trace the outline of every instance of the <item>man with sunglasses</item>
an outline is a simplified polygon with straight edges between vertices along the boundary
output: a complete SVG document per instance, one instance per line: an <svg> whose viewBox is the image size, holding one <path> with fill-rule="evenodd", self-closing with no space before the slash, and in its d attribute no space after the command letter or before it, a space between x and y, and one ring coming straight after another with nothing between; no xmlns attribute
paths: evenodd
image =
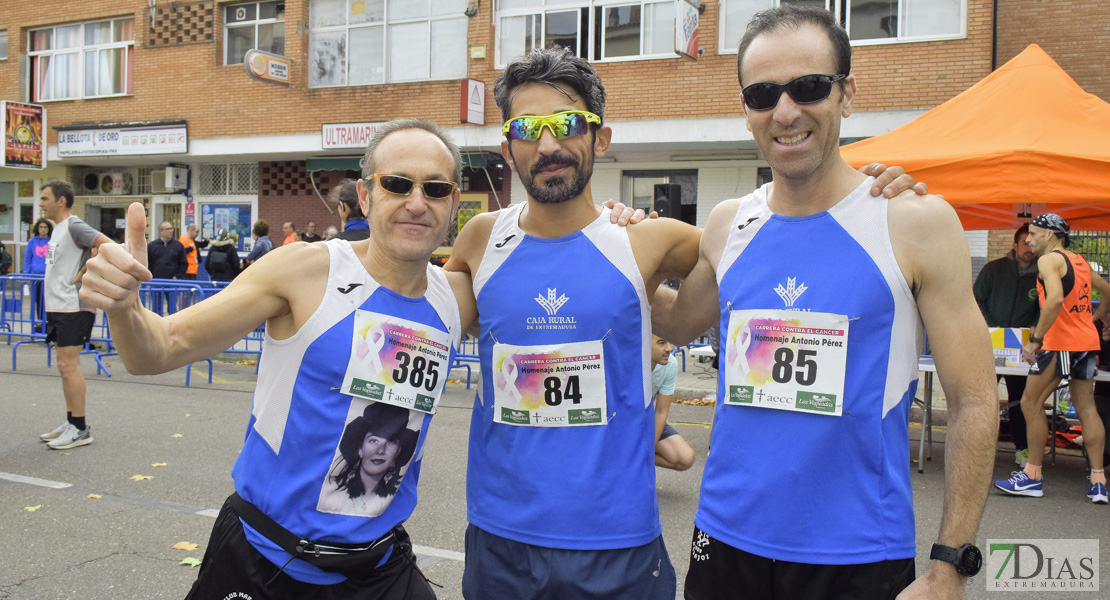
<svg viewBox="0 0 1110 600"><path fill-rule="evenodd" d="M479 351L483 376L471 423L467 488L468 522L463 590L465 598L537 598L674 599L677 580L662 539L655 489L654 447L655 423L651 397L651 334L649 294L666 277L684 277L696 263L701 230L673 219L650 220L628 229L611 224L608 211L594 203L590 185L595 159L608 150L613 131L604 124L605 88L589 63L562 48L536 50L509 63L493 91L503 119L502 153L528 193L529 202L473 218L461 232L446 268L470 273L480 317Z"/></svg>
<svg viewBox="0 0 1110 600"><path fill-rule="evenodd" d="M741 589L747 598L960 598L981 563L981 553L973 546L991 478L998 424L993 361L986 326L971 293L969 250L954 210L938 196L876 203L867 194L873 182L850 167L839 155L840 121L850 115L857 84L850 72L851 47L846 33L828 11L787 5L756 14L739 45L738 67L748 128L772 169L775 181L745 197L715 206L707 222L698 264L676 294L657 293L652 319L657 333L682 344L719 322L722 350L712 449L704 469L685 593L687 599L731 598ZM917 385L922 326L926 329L948 406L943 514L928 573L914 582L915 530L910 473L908 420Z"/></svg>
<svg viewBox="0 0 1110 600"><path fill-rule="evenodd" d="M445 385L454 347L476 317L469 277L460 273L446 274L428 260L445 236L459 202L462 155L450 136L430 122L403 118L380 127L367 149L362 179L356 184L360 204L373 235L362 241L335 240L325 244L295 244L273 249L277 259L260 261L212 298L165 318L146 310L139 304L138 287L151 276L145 265L144 215L141 203L129 207L127 245L103 245L85 275L81 298L106 311L121 358L131 373L161 373L221 352L265 321L266 335L251 418L244 446L233 469L236 491L220 511L191 598L433 599L435 595L418 569L403 523L413 512L425 436ZM324 503L325 494L339 483L336 471L344 456L339 449L347 424L377 402L404 409L407 430L418 432L414 457L405 471L393 474L391 494L343 489L351 498L378 495L340 510Z"/></svg>

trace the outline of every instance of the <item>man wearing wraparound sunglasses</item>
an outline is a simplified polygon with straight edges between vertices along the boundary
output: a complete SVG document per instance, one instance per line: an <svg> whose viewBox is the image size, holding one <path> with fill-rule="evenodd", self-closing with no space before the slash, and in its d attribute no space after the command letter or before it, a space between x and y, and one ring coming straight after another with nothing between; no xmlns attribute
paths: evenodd
<svg viewBox="0 0 1110 600"><path fill-rule="evenodd" d="M651 403L649 293L666 277L684 277L697 260L700 229L672 219L651 220L627 229L611 224L608 212L594 203L590 186L594 160L607 151L613 131L604 125L605 89L591 65L562 48L538 50L509 63L493 91L504 122L502 152L528 193L530 202L473 218L461 232L446 268L470 273L480 316L479 348L483 376L471 423L467 488L468 525L463 590L465 598L674 599L677 580L662 539L654 482L654 413Z"/></svg>
<svg viewBox="0 0 1110 600"><path fill-rule="evenodd" d="M740 589L746 598L869 599L960 598L981 563L981 553L973 546L991 478L998 422L992 354L985 324L971 293L969 250L954 210L939 197L876 204L866 196L872 183L839 157L840 120L850 115L856 91L848 36L828 11L785 6L756 14L739 45L738 66L747 125L773 172L774 181L746 197L722 202L708 218L698 263L676 295L659 292L652 318L657 334L682 344L719 322L722 350L712 449L705 466L685 594L688 599L733 598ZM914 582L915 535L907 422L917 383L922 324L927 331L948 406L943 514L926 575Z"/></svg>

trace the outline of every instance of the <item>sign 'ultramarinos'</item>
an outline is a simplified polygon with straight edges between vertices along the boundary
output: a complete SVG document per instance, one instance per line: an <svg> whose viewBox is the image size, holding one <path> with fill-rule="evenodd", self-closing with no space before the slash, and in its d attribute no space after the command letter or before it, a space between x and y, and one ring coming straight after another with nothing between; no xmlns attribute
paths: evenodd
<svg viewBox="0 0 1110 600"><path fill-rule="evenodd" d="M355 148L364 150L375 133L385 123L379 122L359 123L323 124L322 129L321 145L323 149L338 148Z"/></svg>

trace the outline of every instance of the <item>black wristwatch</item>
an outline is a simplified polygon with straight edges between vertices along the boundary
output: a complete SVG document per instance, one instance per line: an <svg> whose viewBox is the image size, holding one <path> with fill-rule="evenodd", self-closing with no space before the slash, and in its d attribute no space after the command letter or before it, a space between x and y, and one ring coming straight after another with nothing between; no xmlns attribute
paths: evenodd
<svg viewBox="0 0 1110 600"><path fill-rule="evenodd" d="M1043 344L1043 337L1038 338L1034 335L1031 332L1028 338L1028 341L1032 343Z"/></svg>
<svg viewBox="0 0 1110 600"><path fill-rule="evenodd" d="M945 561L953 564L959 574L970 577L976 575L982 567L982 555L980 550L972 544L965 544L957 548L953 548L933 543L929 559Z"/></svg>

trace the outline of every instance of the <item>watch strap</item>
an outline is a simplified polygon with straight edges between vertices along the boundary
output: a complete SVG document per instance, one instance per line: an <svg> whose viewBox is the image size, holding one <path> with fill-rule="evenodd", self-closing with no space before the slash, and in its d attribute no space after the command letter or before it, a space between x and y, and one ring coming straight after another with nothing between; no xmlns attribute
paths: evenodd
<svg viewBox="0 0 1110 600"><path fill-rule="evenodd" d="M934 543L931 548L930 557L931 560L939 560L955 564L958 554L958 549Z"/></svg>

